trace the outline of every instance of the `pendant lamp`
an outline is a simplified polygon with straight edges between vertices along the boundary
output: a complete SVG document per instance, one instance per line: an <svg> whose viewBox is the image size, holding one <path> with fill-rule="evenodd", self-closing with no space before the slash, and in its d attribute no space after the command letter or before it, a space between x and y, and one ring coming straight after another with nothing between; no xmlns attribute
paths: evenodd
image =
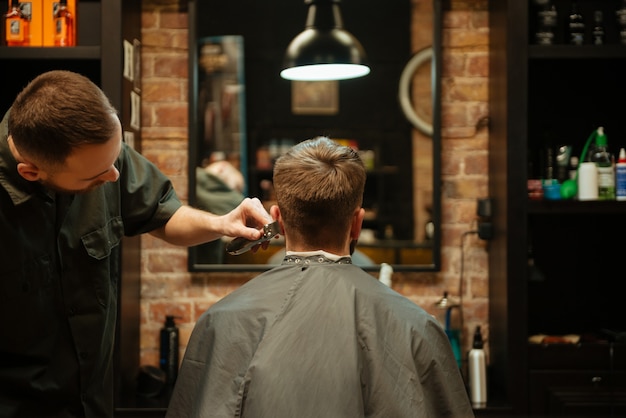
<svg viewBox="0 0 626 418"><path fill-rule="evenodd" d="M283 78L290 80L308 81L341 80L355 78L367 75L370 71L364 49L358 40L350 33L344 29L339 4L341 0L305 0L308 9L305 29L292 40L287 49L284 60L283 69L280 74Z"/></svg>

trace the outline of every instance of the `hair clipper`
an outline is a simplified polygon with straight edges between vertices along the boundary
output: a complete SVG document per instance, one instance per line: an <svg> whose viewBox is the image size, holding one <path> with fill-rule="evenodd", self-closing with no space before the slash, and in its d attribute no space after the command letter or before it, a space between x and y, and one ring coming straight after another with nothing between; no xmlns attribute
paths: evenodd
<svg viewBox="0 0 626 418"><path fill-rule="evenodd" d="M263 226L263 234L258 240L250 240L240 237L234 239L227 244L226 249L227 252L232 255L239 255L245 253L255 246L271 239L280 233L278 221L274 221Z"/></svg>

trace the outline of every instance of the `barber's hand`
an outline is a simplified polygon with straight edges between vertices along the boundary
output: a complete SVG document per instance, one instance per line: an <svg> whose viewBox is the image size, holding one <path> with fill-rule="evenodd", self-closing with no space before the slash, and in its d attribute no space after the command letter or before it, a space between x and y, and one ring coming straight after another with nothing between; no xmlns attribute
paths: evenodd
<svg viewBox="0 0 626 418"><path fill-rule="evenodd" d="M233 237L242 237L249 240L255 240L260 238L263 233L263 226L274 221L258 198L245 198L240 205L225 216L225 235ZM253 252L257 251L259 247L266 249L270 242L265 242L259 246L252 247Z"/></svg>

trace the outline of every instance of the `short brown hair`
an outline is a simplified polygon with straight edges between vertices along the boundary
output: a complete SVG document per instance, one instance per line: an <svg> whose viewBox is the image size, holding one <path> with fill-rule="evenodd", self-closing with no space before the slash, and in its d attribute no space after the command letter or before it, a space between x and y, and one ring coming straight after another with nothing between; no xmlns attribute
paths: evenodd
<svg viewBox="0 0 626 418"><path fill-rule="evenodd" d="M47 164L63 164L75 147L82 145L105 143L113 136L118 125L117 118L111 118L118 113L101 89L87 77L70 71L56 70L41 74L31 81L18 95L11 107L8 122L9 132L18 151Z"/></svg>
<svg viewBox="0 0 626 418"><path fill-rule="evenodd" d="M364 165L356 151L349 147L341 145L326 137L318 137L298 143L276 161L273 174L274 187L277 200L286 228L311 245L322 248L336 237L340 237L349 230L353 214L362 204L366 175Z"/></svg>

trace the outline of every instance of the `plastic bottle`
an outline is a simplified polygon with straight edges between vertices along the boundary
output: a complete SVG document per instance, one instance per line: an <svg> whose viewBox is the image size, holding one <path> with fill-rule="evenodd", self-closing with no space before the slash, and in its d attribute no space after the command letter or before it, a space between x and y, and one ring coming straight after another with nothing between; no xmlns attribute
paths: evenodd
<svg viewBox="0 0 626 418"><path fill-rule="evenodd" d="M580 164L577 181L577 196L579 201L598 200L598 173L597 166L592 162L584 162Z"/></svg>
<svg viewBox="0 0 626 418"><path fill-rule="evenodd" d="M173 316L167 316L163 327L160 332L160 368L167 374L166 385L171 389L173 386L177 377L179 362L179 331L174 321L175 317Z"/></svg>
<svg viewBox="0 0 626 418"><path fill-rule="evenodd" d="M473 408L485 408L487 401L486 368L485 354L483 348L484 345L480 326L477 326L473 338L473 348L470 350L468 358L468 372L469 380L470 398Z"/></svg>
<svg viewBox="0 0 626 418"><path fill-rule="evenodd" d="M605 135L603 127L599 127L596 132L595 143L594 147L589 151L589 161L593 162L596 164L598 172L598 200L615 200L615 175L612 156L608 149L607 136Z"/></svg>
<svg viewBox="0 0 626 418"><path fill-rule="evenodd" d="M616 200L621 201L626 201L626 150L623 148L621 148L616 166Z"/></svg>
<svg viewBox="0 0 626 418"><path fill-rule="evenodd" d="M389 287L392 287L392 283L391 278L392 278L393 270L392 266L387 263L382 263L381 266L379 274L379 281Z"/></svg>

